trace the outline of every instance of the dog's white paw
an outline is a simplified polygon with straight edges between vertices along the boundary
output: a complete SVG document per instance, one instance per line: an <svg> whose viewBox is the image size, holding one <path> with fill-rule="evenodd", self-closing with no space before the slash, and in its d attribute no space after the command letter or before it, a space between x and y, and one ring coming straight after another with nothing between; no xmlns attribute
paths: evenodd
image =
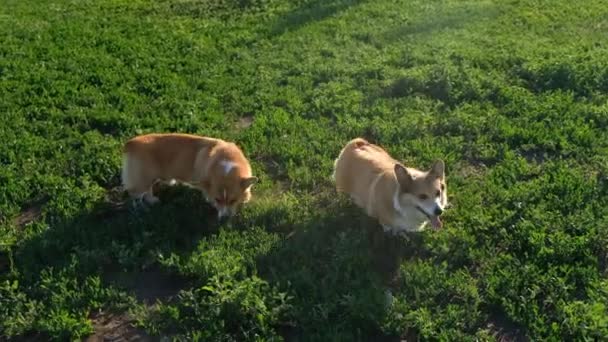
<svg viewBox="0 0 608 342"><path fill-rule="evenodd" d="M156 197L153 197L146 200L146 202L150 205L154 205L160 202L160 199Z"/></svg>
<svg viewBox="0 0 608 342"><path fill-rule="evenodd" d="M390 289L386 289L385 292L385 307L386 309L390 308L393 304L394 300L394 297Z"/></svg>
<svg viewBox="0 0 608 342"><path fill-rule="evenodd" d="M153 205L160 202L160 200L159 198L155 196L150 194L145 194L143 198L147 204L152 205Z"/></svg>

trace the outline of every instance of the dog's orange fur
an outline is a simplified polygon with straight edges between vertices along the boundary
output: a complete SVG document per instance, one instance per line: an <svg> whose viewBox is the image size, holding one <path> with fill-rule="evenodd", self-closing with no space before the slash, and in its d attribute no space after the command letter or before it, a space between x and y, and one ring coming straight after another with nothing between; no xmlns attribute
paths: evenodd
<svg viewBox="0 0 608 342"><path fill-rule="evenodd" d="M349 194L356 204L365 210L368 215L377 219L385 229L395 232L402 231L417 231L422 229L429 219L437 226L441 226L436 210L442 211L447 204L447 193L445 188L444 169L444 163L440 160L436 161L430 171L423 171L413 168L406 167L389 155L384 149L361 138L355 138L347 143L340 153L334 164L334 178L337 191ZM436 208L431 213L428 208Z"/></svg>
<svg viewBox="0 0 608 342"><path fill-rule="evenodd" d="M138 136L125 143L123 151L123 185L132 197L142 197L148 202L153 203L159 201L153 194L152 185L159 180L169 181L173 180L189 184L203 191L208 199L217 209L220 216L234 213L238 205L248 202L251 197L250 187L258 180L252 174L250 165L240 148L236 144L219 139L187 134L169 133L171 134L150 134Z"/></svg>

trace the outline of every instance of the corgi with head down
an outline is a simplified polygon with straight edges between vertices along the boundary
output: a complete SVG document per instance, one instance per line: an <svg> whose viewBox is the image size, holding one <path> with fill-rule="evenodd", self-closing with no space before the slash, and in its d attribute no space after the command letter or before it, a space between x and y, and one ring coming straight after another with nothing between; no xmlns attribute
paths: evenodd
<svg viewBox="0 0 608 342"><path fill-rule="evenodd" d="M429 221L435 230L441 228L442 224L440 217L447 205L447 192L444 171L445 166L442 160L436 160L428 172L406 167L389 155L384 149L361 138L354 138L344 147L335 161L333 177L336 185L337 191L349 194L356 204L365 210L368 215L377 219L386 231L396 234L406 231L413 232L422 230Z"/></svg>
<svg viewBox="0 0 608 342"><path fill-rule="evenodd" d="M150 134L137 136L126 142L123 149L123 159L122 180L124 188L133 198L142 199L151 204L160 201L153 193L153 185L158 181L181 182L199 189L204 193L208 201L217 209L219 218L233 215L241 204L249 201L251 197L251 187L258 179L252 175L252 171L248 161L241 150L236 144L219 139L187 134L170 133L166 134Z"/></svg>

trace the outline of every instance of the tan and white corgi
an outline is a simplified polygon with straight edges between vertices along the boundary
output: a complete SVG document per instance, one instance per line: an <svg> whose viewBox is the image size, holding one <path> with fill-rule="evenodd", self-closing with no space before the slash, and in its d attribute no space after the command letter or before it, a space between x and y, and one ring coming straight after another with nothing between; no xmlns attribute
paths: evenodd
<svg viewBox="0 0 608 342"><path fill-rule="evenodd" d="M158 181L180 182L202 190L209 202L217 209L219 218L233 215L240 204L248 202L251 197L251 187L258 179L252 175L252 171L248 161L241 150L236 144L219 139L186 134L168 133L170 134L150 134L137 136L126 142L123 149L123 159L122 180L124 188L134 198L142 199L151 204L158 202L158 198L154 196L152 187Z"/></svg>
<svg viewBox="0 0 608 342"><path fill-rule="evenodd" d="M383 227L385 232L389 231L395 234L407 231L421 231L429 221L434 229L438 229L443 225L439 217L447 206L447 192L444 171L444 161L436 160L429 171L422 171L412 168L405 167L399 162L392 158L384 149L361 138L354 138L344 147L335 161L333 177L336 185L337 191L349 194L357 205L366 210L368 215L377 219Z"/></svg>

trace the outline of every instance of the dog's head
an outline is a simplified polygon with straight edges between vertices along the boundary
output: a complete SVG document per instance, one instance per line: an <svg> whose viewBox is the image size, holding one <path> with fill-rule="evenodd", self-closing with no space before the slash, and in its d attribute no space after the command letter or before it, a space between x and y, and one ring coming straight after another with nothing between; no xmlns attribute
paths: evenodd
<svg viewBox="0 0 608 342"><path fill-rule="evenodd" d="M399 184L399 195L396 199L402 207L409 206L413 206L430 221L433 228L437 229L441 228L442 223L439 217L447 207L447 187L445 179L445 163L441 160L436 160L428 171L424 172L414 171L410 171L400 164L395 164L394 170Z"/></svg>
<svg viewBox="0 0 608 342"><path fill-rule="evenodd" d="M203 181L202 185L209 202L218 210L218 218L220 218L234 215L240 205L249 201L251 197L251 186L258 181L258 178L253 176L249 177L241 177L235 174L232 177L228 176L217 179L214 181Z"/></svg>

